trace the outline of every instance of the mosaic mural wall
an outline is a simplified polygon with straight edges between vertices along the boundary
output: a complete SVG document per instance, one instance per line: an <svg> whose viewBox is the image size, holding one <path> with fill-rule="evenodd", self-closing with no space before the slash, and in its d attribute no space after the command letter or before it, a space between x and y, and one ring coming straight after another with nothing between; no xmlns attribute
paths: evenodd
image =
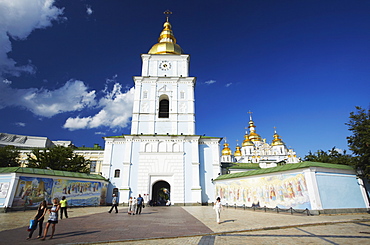
<svg viewBox="0 0 370 245"><path fill-rule="evenodd" d="M220 181L216 181L216 197L221 197L221 202L224 204L241 206L243 204L250 207L256 205L262 207L267 206L265 207L273 208L277 206L280 208L288 208L292 207L298 209L311 209L310 201L307 189L306 180L303 173L296 173L292 174L282 174L273 176L248 178L235 180L231 179Z"/></svg>
<svg viewBox="0 0 370 245"><path fill-rule="evenodd" d="M12 206L15 207L36 207L42 200L46 200L48 204L51 204L54 197L61 199L63 195L66 196L69 206L95 206L105 204L107 189L107 183L95 181L83 181L63 179L53 178L29 177L20 176L19 179Z"/></svg>

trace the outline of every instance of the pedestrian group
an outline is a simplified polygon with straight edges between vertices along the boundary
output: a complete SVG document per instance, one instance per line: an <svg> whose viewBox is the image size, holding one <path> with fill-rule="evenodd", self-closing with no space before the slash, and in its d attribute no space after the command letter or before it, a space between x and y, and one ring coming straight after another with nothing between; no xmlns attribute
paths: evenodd
<svg viewBox="0 0 370 245"><path fill-rule="evenodd" d="M60 202L58 198L54 198L52 208L48 209L47 203L45 200L40 203L38 207L35 215L32 219L30 223L29 230L28 228L29 234L27 240L31 239L34 232L37 228L38 225L39 229L39 233L36 239L41 238L41 240L45 240L50 226L51 225L52 232L49 239L53 238L55 231L56 225L58 222L58 213L60 209L60 218L62 219L64 212L65 217L68 218L67 209L68 204L65 195ZM49 213L48 221L44 230L43 229L43 224L44 218L47 212ZM43 230L43 236L41 235Z"/></svg>
<svg viewBox="0 0 370 245"><path fill-rule="evenodd" d="M138 196L138 198L134 197L130 197L128 201L128 214L130 215L141 214L143 208L145 208L144 200L140 193ZM117 196L114 194L113 193L112 205L111 209L107 212L111 213L114 208L116 212L117 214L118 212L118 208L117 210L118 203Z"/></svg>
<svg viewBox="0 0 370 245"><path fill-rule="evenodd" d="M58 198L53 198L53 205L49 210L45 200L40 203L38 207L35 215L31 221L28 231L29 233L27 240L31 239L34 232L37 228L38 225L39 231L37 238L41 238L41 240L45 240L50 226L51 224L52 231L51 235L49 239L53 238L55 231L56 224L58 223L58 213L60 209L60 219L63 219L63 213L65 217L68 218L67 208L68 204L65 195L60 202ZM130 197L128 203L128 214L130 215L141 214L142 210L145 206L143 197L139 193L138 198ZM216 220L219 225L220 223L220 217L222 206L220 197L217 197L216 201L213 207L216 213ZM116 194L113 194L112 205L111 209L107 212L111 213L114 208L116 213L118 213L118 200ZM47 212L49 213L48 221L45 228L42 237L43 224L44 218Z"/></svg>

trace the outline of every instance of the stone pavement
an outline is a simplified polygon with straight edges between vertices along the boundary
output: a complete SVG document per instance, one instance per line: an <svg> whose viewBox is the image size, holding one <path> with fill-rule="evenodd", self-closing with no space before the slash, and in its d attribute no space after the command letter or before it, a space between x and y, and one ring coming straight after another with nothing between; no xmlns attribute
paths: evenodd
<svg viewBox="0 0 370 245"><path fill-rule="evenodd" d="M370 214L364 214L307 216L299 214L289 215L291 214L265 212L230 208L223 210L221 214L221 224L216 224L214 211L211 206L195 207L146 207L140 215L130 215L126 213L127 208L121 207L118 214L108 213L109 207L69 208L69 218L61 220L57 223L54 239L43 241L36 239L37 230L31 240L25 241L28 234L26 230L30 218L34 215L35 211L0 213L0 244L81 244L85 243L94 244L198 244L206 245L211 244L361 244L370 244ZM49 228L49 237L52 232Z"/></svg>

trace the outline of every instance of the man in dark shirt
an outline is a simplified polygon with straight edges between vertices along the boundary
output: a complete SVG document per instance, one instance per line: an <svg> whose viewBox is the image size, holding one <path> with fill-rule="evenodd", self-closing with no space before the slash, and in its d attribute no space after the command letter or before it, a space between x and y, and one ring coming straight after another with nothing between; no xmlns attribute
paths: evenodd
<svg viewBox="0 0 370 245"><path fill-rule="evenodd" d="M141 214L142 208L144 204L144 200L141 196L140 193L137 199L137 205L136 214Z"/></svg>

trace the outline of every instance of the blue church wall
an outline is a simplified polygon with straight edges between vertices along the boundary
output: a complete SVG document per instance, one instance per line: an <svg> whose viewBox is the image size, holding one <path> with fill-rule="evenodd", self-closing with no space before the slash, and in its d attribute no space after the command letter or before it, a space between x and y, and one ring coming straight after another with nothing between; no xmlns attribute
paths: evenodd
<svg viewBox="0 0 370 245"><path fill-rule="evenodd" d="M74 206L95 206L105 204L105 200L106 196L108 183L104 181L90 181L80 180L62 179L58 177L46 178L48 177L32 177L20 176L18 182L16 191L13 200L12 207L37 207L41 201L46 200L48 204L52 204L52 199L56 197L60 199L64 196L66 196L69 205Z"/></svg>
<svg viewBox="0 0 370 245"><path fill-rule="evenodd" d="M206 164L207 162L211 163L213 162L212 151L208 145L200 145L200 155L200 183L202 190L202 202L205 203L209 202L213 202L214 190L213 184L212 184L211 180L213 177L212 168L212 164Z"/></svg>
<svg viewBox="0 0 370 245"><path fill-rule="evenodd" d="M107 203L111 203L113 191L113 189L122 186L122 178L125 174L126 175L130 173L124 173L123 170L122 165L124 157L125 144L114 144L112 150L112 159L115 159L112 163L112 168L110 169L110 173L109 178L110 182L107 193ZM119 177L115 177L115 170L120 170L120 175ZM120 198L118 195L118 199ZM122 163L120 164L117 163Z"/></svg>
<svg viewBox="0 0 370 245"><path fill-rule="evenodd" d="M139 182L135 181L135 176L139 176L139 164L138 166L139 160L139 154L133 154L133 152L139 152L140 150L140 143L138 142L133 142L131 152L131 158L130 160L132 165L130 170L131 172L130 176L129 183L131 189L130 194L135 197L137 197L139 193L138 192L138 183ZM127 202L127 200L122 200L123 202Z"/></svg>
<svg viewBox="0 0 370 245"><path fill-rule="evenodd" d="M303 172L296 173L291 173L256 177L252 177L241 179L232 179L216 181L215 190L216 188L216 197L221 197L221 201L223 204L243 206L241 205L250 206L258 204L262 207L265 206L269 208L274 208L277 206L281 208L288 208L292 207L296 209L311 209L311 205L305 176Z"/></svg>
<svg viewBox="0 0 370 245"><path fill-rule="evenodd" d="M186 152L184 162L185 160L185 166L184 173L185 171L185 176L188 176L188 178L185 178L185 202L187 202L192 199L192 194L190 190L191 190L192 186L192 157L193 159L192 152L192 143L186 142L184 146L185 147L184 152Z"/></svg>
<svg viewBox="0 0 370 245"><path fill-rule="evenodd" d="M367 208L365 203L358 183L355 175L338 174L322 173L316 173L316 177L319 190L319 193L323 209L328 209L351 208Z"/></svg>

